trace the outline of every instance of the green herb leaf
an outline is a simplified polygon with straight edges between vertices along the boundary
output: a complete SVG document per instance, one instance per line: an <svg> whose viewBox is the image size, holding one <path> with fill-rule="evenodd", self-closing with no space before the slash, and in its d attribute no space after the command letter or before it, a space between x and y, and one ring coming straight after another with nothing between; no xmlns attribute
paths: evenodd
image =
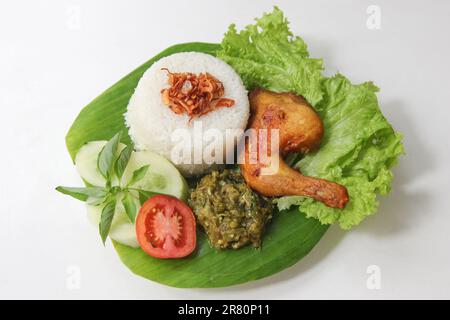
<svg viewBox="0 0 450 320"><path fill-rule="evenodd" d="M57 186L56 190L64 194L69 195L77 199L82 201L86 201L90 198L98 199L102 199L107 195L107 191L104 188L100 187L71 187Z"/></svg>
<svg viewBox="0 0 450 320"><path fill-rule="evenodd" d="M116 202L116 198L111 198L107 203L103 209L101 215L101 217L99 225L99 231L103 244L105 244L107 236L108 236L111 226L115 211Z"/></svg>
<svg viewBox="0 0 450 320"><path fill-rule="evenodd" d="M94 206L98 206L103 204L107 200L107 196L103 197L105 198L88 198L86 202L88 204Z"/></svg>
<svg viewBox="0 0 450 320"><path fill-rule="evenodd" d="M117 155L117 151L118 145L121 139L121 131L120 133L115 134L112 139L108 141L99 154L97 162L97 166L99 171L106 180L110 182L111 171Z"/></svg>
<svg viewBox="0 0 450 320"><path fill-rule="evenodd" d="M133 172L133 175L128 185L132 185L144 178L149 168L149 165L146 165L138 169Z"/></svg>
<svg viewBox="0 0 450 320"><path fill-rule="evenodd" d="M139 199L141 204L142 204L151 197L155 195L161 194L162 193L158 193L145 190L139 189L132 189L139 193Z"/></svg>
<svg viewBox="0 0 450 320"><path fill-rule="evenodd" d="M122 177L130 158L133 151L133 146L130 145L123 149L116 161L115 166L115 172L116 176L120 179Z"/></svg>
<svg viewBox="0 0 450 320"><path fill-rule="evenodd" d="M132 223L134 223L137 209L135 202L132 195L130 193L126 193L123 199L122 198L122 203L125 209L125 211L128 217Z"/></svg>

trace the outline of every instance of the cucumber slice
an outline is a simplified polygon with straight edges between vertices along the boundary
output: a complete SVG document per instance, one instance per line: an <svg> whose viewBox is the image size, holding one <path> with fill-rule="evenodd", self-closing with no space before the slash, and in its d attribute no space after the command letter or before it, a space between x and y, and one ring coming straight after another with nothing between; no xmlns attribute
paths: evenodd
<svg viewBox="0 0 450 320"><path fill-rule="evenodd" d="M181 174L171 162L162 156L150 151L138 151L133 153L124 174L122 181L122 185L126 185L131 179L134 171L146 165L150 166L144 178L131 186L131 187L159 193L168 194L183 200L187 199L189 189L185 180Z"/></svg>
<svg viewBox="0 0 450 320"><path fill-rule="evenodd" d="M100 152L107 142L108 141L93 141L88 143L81 147L77 154L75 159L75 163L77 170L79 174L85 182L91 185L105 187L106 181L99 171L97 167L97 162L98 156ZM127 146L121 143L120 143L118 148L119 152ZM113 181L113 185L117 185L117 181Z"/></svg>
<svg viewBox="0 0 450 320"><path fill-rule="evenodd" d="M117 201L115 214L112 223L109 235L110 238L122 244L135 248L140 247L136 237L135 226L129 219L121 202L121 198L119 201ZM103 205L99 206L86 205L87 209L87 216L92 225L98 227L100 221ZM139 208L140 206L139 202L140 201L136 200L136 207Z"/></svg>
<svg viewBox="0 0 450 320"><path fill-rule="evenodd" d="M121 186L125 187L132 177L134 171L146 165L150 166L144 178L134 184L130 187L158 193L168 194L186 201L188 194L188 187L186 181L173 164L163 157L150 151L138 151L133 153L122 177ZM95 186L105 186L106 181L97 168L97 163L98 155L107 142L105 141L93 141L84 145L79 151L75 159L75 164L80 175L86 183ZM132 247L139 247L136 237L135 226L127 216L120 197L119 198L116 205L116 209L115 213L109 234L110 238L122 244ZM103 205L95 206L87 204L88 219L94 226L98 227L100 220ZM139 211L140 205L136 191L132 191L136 197L136 207ZM112 182L112 186L118 186L119 182L116 177ZM119 144L119 151L123 150L126 146L123 144Z"/></svg>

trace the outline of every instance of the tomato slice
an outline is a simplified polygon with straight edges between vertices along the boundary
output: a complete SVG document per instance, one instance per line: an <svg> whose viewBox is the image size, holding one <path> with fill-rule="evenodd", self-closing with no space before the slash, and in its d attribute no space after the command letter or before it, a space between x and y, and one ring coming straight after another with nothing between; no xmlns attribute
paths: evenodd
<svg viewBox="0 0 450 320"><path fill-rule="evenodd" d="M148 254L156 258L179 258L187 256L195 249L196 241L196 224L194 215L189 206L175 197L163 195L155 195L147 200L142 206L136 219L136 229L137 239L143 250Z"/></svg>

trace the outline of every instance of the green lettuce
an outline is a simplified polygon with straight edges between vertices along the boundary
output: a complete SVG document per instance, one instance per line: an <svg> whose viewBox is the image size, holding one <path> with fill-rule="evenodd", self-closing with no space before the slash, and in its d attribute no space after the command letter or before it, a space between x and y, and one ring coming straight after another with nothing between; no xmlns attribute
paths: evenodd
<svg viewBox="0 0 450 320"><path fill-rule="evenodd" d="M289 29L288 23L279 9L275 8L272 13L266 14L252 25L239 32L231 25L222 42L221 47L217 55L232 66L241 76L248 90L258 87L280 92L291 91L303 96L308 100L322 118L325 128L325 134L321 147L317 152L306 155L293 165L306 175L328 179L344 185L348 189L350 200L345 209L330 208L310 198L295 196L283 197L276 200L279 209L284 210L296 204L299 211L309 217L318 219L323 224L337 223L344 229L349 229L358 224L367 216L376 212L378 207L377 194L385 195L389 192L393 175L390 169L403 152L402 136L395 131L380 111L376 94L378 88L371 82L354 85L347 78L340 74L330 77L322 76L323 65L321 59L310 59L306 44L301 38L293 36Z"/></svg>
<svg viewBox="0 0 450 320"><path fill-rule="evenodd" d="M257 19L255 25L250 25L238 33L235 25L231 25L221 44L222 50L218 52L218 56L230 64L241 76L246 86L250 90L256 87L263 87L275 91L289 91L301 93L310 103L314 104L322 99L321 85L323 65L322 60L309 58L309 54L305 43L301 38L293 36L289 29L287 21L279 9L275 8L272 13L264 15L261 19Z"/></svg>

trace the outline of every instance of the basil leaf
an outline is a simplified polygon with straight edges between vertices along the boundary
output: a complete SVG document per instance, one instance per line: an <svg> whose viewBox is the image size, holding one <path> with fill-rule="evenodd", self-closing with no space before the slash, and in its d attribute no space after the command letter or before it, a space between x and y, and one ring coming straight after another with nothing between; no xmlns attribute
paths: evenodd
<svg viewBox="0 0 450 320"><path fill-rule="evenodd" d="M101 217L99 225L99 231L103 244L105 244L107 236L108 236L111 226L115 211L116 203L116 199L114 198L109 200L103 209L101 215Z"/></svg>
<svg viewBox="0 0 450 320"><path fill-rule="evenodd" d="M115 164L115 172L116 176L120 179L122 177L130 158L133 151L133 147L132 146L128 146L124 149L123 149L118 158Z"/></svg>
<svg viewBox="0 0 450 320"><path fill-rule="evenodd" d="M130 193L126 193L123 199L122 198L122 203L125 209L125 211L128 217L132 223L134 223L137 209L137 207L134 201L133 197Z"/></svg>
<svg viewBox="0 0 450 320"><path fill-rule="evenodd" d="M142 204L150 198L154 196L155 195L161 194L162 193L158 193L145 190L139 189L132 189L139 193L139 199L141 204Z"/></svg>
<svg viewBox="0 0 450 320"><path fill-rule="evenodd" d="M69 195L77 199L83 201L87 201L89 197L90 198L102 199L103 198L107 195L107 191L104 188L100 187L71 187L57 186L56 190L64 194Z"/></svg>
<svg viewBox="0 0 450 320"><path fill-rule="evenodd" d="M106 197L102 198L91 198L91 197L87 199L86 203L93 206L97 206L101 205L105 202L107 198Z"/></svg>
<svg viewBox="0 0 450 320"><path fill-rule="evenodd" d="M132 185L144 178L149 168L149 165L146 165L138 169L133 172L133 175L128 185Z"/></svg>
<svg viewBox="0 0 450 320"><path fill-rule="evenodd" d="M106 144L102 149L99 154L97 162L97 166L99 171L106 180L110 181L110 173L116 158L117 149L121 138L121 132L119 132L110 140Z"/></svg>

